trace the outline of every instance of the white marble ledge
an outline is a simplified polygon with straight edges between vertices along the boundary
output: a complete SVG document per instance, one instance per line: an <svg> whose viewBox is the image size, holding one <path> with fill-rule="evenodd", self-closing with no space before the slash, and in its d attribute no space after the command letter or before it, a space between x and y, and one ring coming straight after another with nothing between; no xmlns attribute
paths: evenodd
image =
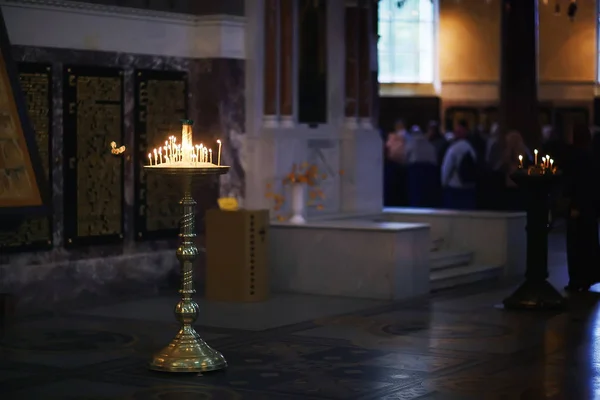
<svg viewBox="0 0 600 400"><path fill-rule="evenodd" d="M334 220L330 221L309 221L303 224L294 224L287 222L271 222L271 227L276 228L309 229L351 230L372 231L386 231L390 232L419 230L431 228L428 224L418 223L384 222L379 222L364 220Z"/></svg>
<svg viewBox="0 0 600 400"><path fill-rule="evenodd" d="M413 215L436 216L463 218L496 219L506 219L521 218L525 216L526 212L513 212L491 211L463 211L439 209L415 208L392 207L383 208L382 218L383 216L385 219L385 214L402 214Z"/></svg>

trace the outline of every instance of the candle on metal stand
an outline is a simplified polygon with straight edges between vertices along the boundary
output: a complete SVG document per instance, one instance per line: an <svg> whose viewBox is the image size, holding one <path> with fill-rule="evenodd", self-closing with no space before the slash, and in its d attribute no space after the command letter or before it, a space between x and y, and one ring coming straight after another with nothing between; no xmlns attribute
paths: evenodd
<svg viewBox="0 0 600 400"><path fill-rule="evenodd" d="M212 149L209 149L209 161L212 165Z"/></svg>
<svg viewBox="0 0 600 400"><path fill-rule="evenodd" d="M180 153L181 151L181 161L186 162L191 162L191 154L192 154L191 150L193 147L192 139L193 141L192 132L192 122L189 120L182 120L182 143Z"/></svg>
<svg viewBox="0 0 600 400"><path fill-rule="evenodd" d="M219 145L218 149L218 153L217 164L219 167L221 164L221 147L222 145L221 140L217 140L218 145Z"/></svg>
<svg viewBox="0 0 600 400"><path fill-rule="evenodd" d="M160 147L158 150L160 164L164 163L163 162L163 159L162 150Z"/></svg>

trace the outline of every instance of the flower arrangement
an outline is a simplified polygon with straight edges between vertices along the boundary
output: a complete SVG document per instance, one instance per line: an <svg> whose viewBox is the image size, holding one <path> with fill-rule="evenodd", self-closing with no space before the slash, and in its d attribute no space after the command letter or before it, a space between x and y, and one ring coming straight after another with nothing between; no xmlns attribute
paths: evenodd
<svg viewBox="0 0 600 400"><path fill-rule="evenodd" d="M283 180L283 185L290 184L306 184L311 187L317 186L320 180L323 180L327 178L326 174L320 174L318 168L315 164L309 164L305 162L299 166L297 164L293 164L292 169L286 176Z"/></svg>
<svg viewBox="0 0 600 400"><path fill-rule="evenodd" d="M328 178L328 174L320 172L317 165L305 162L301 164L293 164L291 171L280 181L283 186L305 185L308 189L308 201L307 206L312 207L318 210L324 210L324 206L322 203L325 197L323 190L320 187L320 183ZM265 197L273 201L273 210L277 213L281 212L283 207L286 202L286 198L281 194L275 192L272 184L268 183L266 187L266 193ZM290 217L279 214L275 217L280 221L286 220ZM338 175L343 176L344 171L340 170Z"/></svg>

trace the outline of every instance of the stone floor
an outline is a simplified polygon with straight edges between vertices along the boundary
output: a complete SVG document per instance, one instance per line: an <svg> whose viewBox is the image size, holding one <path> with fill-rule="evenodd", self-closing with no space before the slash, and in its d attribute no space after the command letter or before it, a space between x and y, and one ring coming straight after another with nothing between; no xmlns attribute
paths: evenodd
<svg viewBox="0 0 600 400"><path fill-rule="evenodd" d="M257 399L403 399L527 399L560 399L579 400L600 398L600 321L598 308L599 292L573 297L568 311L561 314L506 312L494 307L515 285L495 284L463 288L433 295L429 298L397 304L323 297L280 295L266 303L238 305L202 302L199 332L214 347L222 351L230 365L228 371L203 374L174 375L147 371L146 364L152 352L168 342L176 330L172 317L173 298L150 299L53 316L42 316L18 323L4 335L0 349L0 399L162 399ZM552 282L562 287L565 279L563 238L557 236L551 239Z"/></svg>

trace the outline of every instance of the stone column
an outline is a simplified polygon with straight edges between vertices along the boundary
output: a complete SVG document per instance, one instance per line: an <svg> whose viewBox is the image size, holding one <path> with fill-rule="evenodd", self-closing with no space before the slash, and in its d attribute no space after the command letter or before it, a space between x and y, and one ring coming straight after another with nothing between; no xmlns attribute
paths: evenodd
<svg viewBox="0 0 600 400"><path fill-rule="evenodd" d="M540 144L540 133L538 103L538 83L537 52L538 36L538 0L501 0L501 8L502 21L501 26L500 112L501 132L505 133L512 130L517 130L522 134L527 144L532 148Z"/></svg>
<svg viewBox="0 0 600 400"><path fill-rule="evenodd" d="M371 117L371 47L371 35L372 31L371 24L371 8L372 2L367 0L358 0L358 7L358 80L359 84L358 89L359 100L358 109L358 114L361 126L368 129L372 128Z"/></svg>
<svg viewBox="0 0 600 400"><path fill-rule="evenodd" d="M346 3L345 12L345 114L346 124L351 128L356 128L358 121L359 89L359 42L358 38L359 14L358 6Z"/></svg>
<svg viewBox="0 0 600 400"><path fill-rule="evenodd" d="M279 40L279 0L265 0L264 15L264 110L263 110L265 125L270 125L277 124L279 111L278 86L278 80L279 70L278 66Z"/></svg>
<svg viewBox="0 0 600 400"><path fill-rule="evenodd" d="M279 107L280 116L282 125L290 127L293 126L293 84L294 40L294 17L295 13L294 0L281 0L279 4L280 9L279 12L280 35L279 42L279 76L280 80Z"/></svg>

